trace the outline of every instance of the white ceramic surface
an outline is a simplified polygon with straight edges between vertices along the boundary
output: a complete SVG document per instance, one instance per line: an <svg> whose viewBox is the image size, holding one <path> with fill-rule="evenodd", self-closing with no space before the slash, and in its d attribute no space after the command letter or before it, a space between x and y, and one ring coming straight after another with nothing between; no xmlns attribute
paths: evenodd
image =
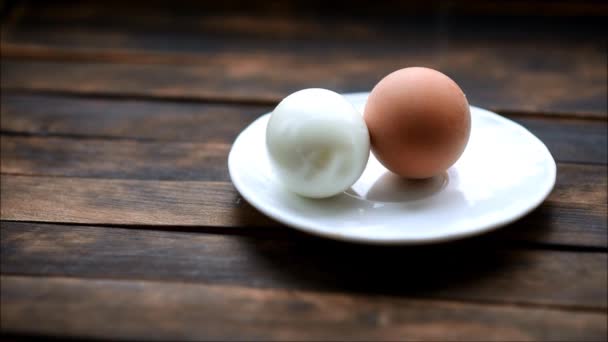
<svg viewBox="0 0 608 342"><path fill-rule="evenodd" d="M471 106L472 125L471 136L465 151L457 163L444 174L429 180L419 181L406 181L391 174L372 155L361 178L346 192L327 199L308 199L289 192L277 181L269 162L265 146L265 132L269 114L262 116L240 133L232 147L228 160L230 176L236 188L250 204L273 219L303 231L331 238L365 243L388 244L420 244L452 240L487 232L514 221L536 208L551 193L556 177L556 164L546 146L525 128L492 112ZM357 109L362 113L368 93L345 94Z"/></svg>

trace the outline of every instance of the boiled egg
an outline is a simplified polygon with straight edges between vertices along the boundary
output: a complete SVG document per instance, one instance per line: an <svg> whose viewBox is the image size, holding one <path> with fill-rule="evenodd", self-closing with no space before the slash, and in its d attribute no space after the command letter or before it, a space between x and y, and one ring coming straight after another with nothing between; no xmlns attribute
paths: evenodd
<svg viewBox="0 0 608 342"><path fill-rule="evenodd" d="M407 178L428 178L442 173L455 163L464 151L470 135L471 121L468 101L460 87L446 75L433 69L418 67L411 67L395 71L384 78L372 89L364 110L364 116L370 135L372 151L376 157L387 169L400 176Z"/></svg>
<svg viewBox="0 0 608 342"><path fill-rule="evenodd" d="M284 98L271 113L266 132L266 145L270 161L276 177L288 190L305 197L320 198L334 196L349 188L361 175L367 163L370 152L370 142L368 130L362 115L341 95L328 89L312 88L298 91Z"/></svg>

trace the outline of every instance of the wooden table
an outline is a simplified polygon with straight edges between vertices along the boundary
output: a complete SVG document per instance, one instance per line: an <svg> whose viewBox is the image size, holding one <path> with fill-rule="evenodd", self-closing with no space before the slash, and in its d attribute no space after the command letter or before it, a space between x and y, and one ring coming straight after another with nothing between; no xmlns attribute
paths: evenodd
<svg viewBox="0 0 608 342"><path fill-rule="evenodd" d="M109 339L314 340L607 340L607 82L605 21L608 10L605 3L560 1L548 4L535 2L404 3L323 7L321 2L242 4L227 1L205 8L203 3L112 2L34 3L2 1L1 79L1 330L5 337L54 336ZM324 87L340 91L368 91L384 74L411 64L439 68L460 83L472 104L491 109L525 126L546 143L558 164L557 186L547 200L531 215L494 233L460 242L426 247L375 247L334 242L299 233L263 216L244 201L230 184L226 156L237 133L291 92L306 87Z"/></svg>

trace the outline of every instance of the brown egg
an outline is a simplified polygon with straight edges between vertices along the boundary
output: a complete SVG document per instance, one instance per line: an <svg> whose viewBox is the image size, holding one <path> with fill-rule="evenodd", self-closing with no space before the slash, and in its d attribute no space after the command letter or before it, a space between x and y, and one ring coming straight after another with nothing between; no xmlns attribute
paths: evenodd
<svg viewBox="0 0 608 342"><path fill-rule="evenodd" d="M470 135L470 115L468 102L463 92L454 81L442 73L432 69L417 67L410 67L393 72L384 78L375 86L370 95L364 111L364 118L369 131L373 153L386 168L403 177L412 178L427 178L441 173L454 164L464 151Z"/></svg>

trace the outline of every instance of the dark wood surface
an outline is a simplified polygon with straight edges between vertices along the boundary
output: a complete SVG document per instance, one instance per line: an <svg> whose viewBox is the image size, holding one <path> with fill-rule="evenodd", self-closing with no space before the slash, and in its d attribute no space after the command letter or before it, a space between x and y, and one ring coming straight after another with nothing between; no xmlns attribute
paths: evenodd
<svg viewBox="0 0 608 342"><path fill-rule="evenodd" d="M360 1L327 5L318 0L254 4L225 1L219 4L180 2L44 2L0 1L1 36L0 153L0 328L4 338L65 337L102 339L315 340L605 341L608 337L607 59L605 25L608 6L600 1L387 2L373 7ZM325 87L339 91L368 91L385 73L411 64L438 68L459 82L472 104L491 109L523 125L545 142L558 164L557 184L548 199L530 215L496 232L454 243L420 247L382 247L333 242L300 233L263 216L244 201L231 185L225 160L236 134L289 93L304 87Z"/></svg>

